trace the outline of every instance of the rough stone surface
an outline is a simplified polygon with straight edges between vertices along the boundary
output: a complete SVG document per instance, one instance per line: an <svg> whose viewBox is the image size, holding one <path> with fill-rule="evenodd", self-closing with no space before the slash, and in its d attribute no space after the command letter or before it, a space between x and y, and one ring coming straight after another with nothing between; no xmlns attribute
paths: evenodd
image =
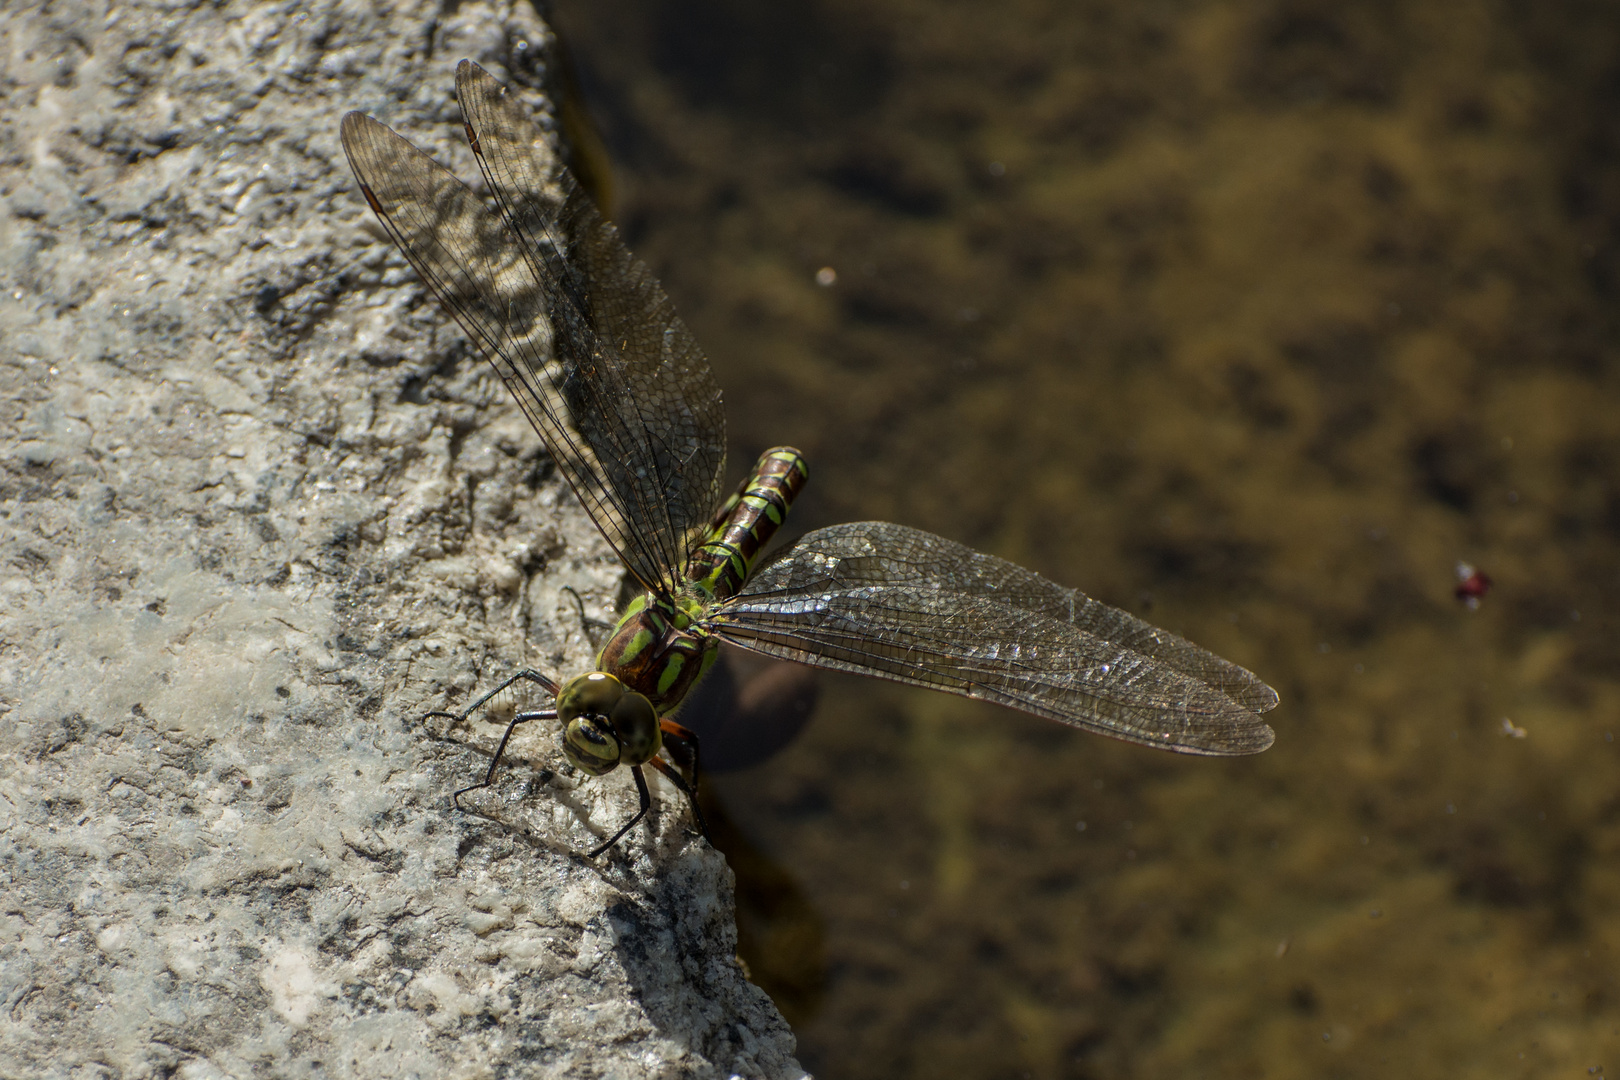
<svg viewBox="0 0 1620 1080"><path fill-rule="evenodd" d="M562 774L553 731L532 733L483 805L492 821L454 813L448 796L482 769L497 730L418 719L520 664L578 672L616 598L620 571L498 384L370 221L337 143L341 113L363 107L472 174L458 137L452 64L467 55L514 82L536 87L547 31L526 8L489 5L372 7L309 0L294 4L72 4L0 14L6 72L0 121L0 409L0 874L0 1074L7 1076L798 1076L790 1030L735 963L730 874L666 787L649 824L596 864L576 857L634 809L628 776L579 782Z"/></svg>

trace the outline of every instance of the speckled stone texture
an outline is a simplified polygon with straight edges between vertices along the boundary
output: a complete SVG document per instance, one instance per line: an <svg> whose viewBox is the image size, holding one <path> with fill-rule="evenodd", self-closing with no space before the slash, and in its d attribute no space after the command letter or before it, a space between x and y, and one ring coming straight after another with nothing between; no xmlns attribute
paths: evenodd
<svg viewBox="0 0 1620 1080"><path fill-rule="evenodd" d="M0 14L6 75L0 121L0 409L0 890L0 1073L8 1077L390 1076L799 1077L790 1030L736 964L730 873L666 787L648 824L595 864L576 856L634 810L628 776L581 782L562 774L553 731L530 732L477 818L452 811L449 793L478 776L498 731L493 722L455 729L420 717L525 663L569 674L583 669L617 594L620 571L501 387L372 223L338 147L338 120L349 107L369 110L471 175L453 97L453 62L467 55L537 96L547 32L527 8L499 6L298 4L72 4Z"/></svg>

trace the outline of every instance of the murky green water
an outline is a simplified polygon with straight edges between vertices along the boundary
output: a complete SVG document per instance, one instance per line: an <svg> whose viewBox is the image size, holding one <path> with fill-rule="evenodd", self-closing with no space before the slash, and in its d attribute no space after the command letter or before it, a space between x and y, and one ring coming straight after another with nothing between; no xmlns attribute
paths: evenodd
<svg viewBox="0 0 1620 1080"><path fill-rule="evenodd" d="M673 3L595 0L559 10L613 164L618 217L708 349L728 400L734 464L785 441L809 454L813 480L794 525L886 517L1014 558L1250 665L1281 691L1276 747L1255 760L1188 760L1116 744L1003 710L854 679L829 679L811 729L767 767L720 779L718 794L759 856L742 863L749 962L796 1022L804 1063L823 1077L1541 1077L1620 1072L1620 685L1614 612L1620 583L1620 19L1604 4L1377 3ZM1457 562L1478 564L1497 584L1475 611L1453 598Z"/></svg>

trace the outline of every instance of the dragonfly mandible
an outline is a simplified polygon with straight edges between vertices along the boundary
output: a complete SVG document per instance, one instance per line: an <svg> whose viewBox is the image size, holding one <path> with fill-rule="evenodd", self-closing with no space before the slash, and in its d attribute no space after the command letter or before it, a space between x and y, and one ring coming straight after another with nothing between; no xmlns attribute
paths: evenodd
<svg viewBox="0 0 1620 1080"><path fill-rule="evenodd" d="M783 446L766 452L738 490L722 502L726 426L720 396L703 353L648 268L636 260L559 159L553 143L523 104L480 66L463 60L455 72L465 131L490 193L488 201L420 149L369 116L353 111L342 119L342 141L363 195L407 259L498 372L594 522L644 592L627 607L588 673L561 683L538 671L521 671L450 718L464 721L503 689L526 680L554 697L553 707L514 715L482 780L455 795L490 785L515 726L527 721L558 721L566 759L589 776L628 766L639 792L639 811L589 855L612 848L645 814L651 804L643 766L663 772L692 802L697 824L697 740L671 715L726 641L767 655L987 700L1134 743L1191 754L1242 755L1266 750L1275 736L1259 715L1277 705L1277 694L1254 674L1162 629L1011 563L920 530L880 521L815 529L763 567L753 564L808 477L801 454Z"/></svg>

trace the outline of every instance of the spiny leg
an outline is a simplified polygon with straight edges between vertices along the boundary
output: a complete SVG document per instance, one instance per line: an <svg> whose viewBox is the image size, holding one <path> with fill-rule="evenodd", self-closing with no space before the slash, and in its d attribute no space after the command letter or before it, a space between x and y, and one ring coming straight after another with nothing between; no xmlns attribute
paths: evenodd
<svg viewBox="0 0 1620 1080"><path fill-rule="evenodd" d="M516 673L476 700L459 714L442 711L428 712L423 719L438 717L450 719L455 724L461 723L495 697L521 680L536 683L554 699L560 688L553 680L531 669L525 669ZM453 795L453 803L458 810L464 810L459 803L460 795L491 785L505 748L516 726L529 721L556 719L556 709L550 709L516 713L506 728L495 752L485 776L481 782L456 791Z"/></svg>
<svg viewBox="0 0 1620 1080"><path fill-rule="evenodd" d="M505 748L516 726L534 720L555 720L557 716L556 709L550 709L515 714L507 726L499 743L483 780L478 783L460 789L453 794L453 802L457 809L465 811L459 802L460 795L491 786Z"/></svg>
<svg viewBox="0 0 1620 1080"><path fill-rule="evenodd" d="M520 681L529 681L537 684L553 698L560 690L560 686L554 680L531 669L525 669L517 672L480 697L459 713L453 713L446 711L433 711L425 714L424 718L443 717L460 723L499 694Z"/></svg>
<svg viewBox="0 0 1620 1080"><path fill-rule="evenodd" d="M700 741L697 733L672 719L662 718L660 724L665 746L676 766L684 772L684 777L678 776L660 763L660 771L664 772L688 798L701 833L706 840L712 840L698 802L697 791L700 780Z"/></svg>
<svg viewBox="0 0 1620 1080"><path fill-rule="evenodd" d="M669 749L671 759L685 774L692 788L696 788L699 779L700 761L699 750L700 744L698 734L670 718L661 718L659 724L665 746Z"/></svg>
<svg viewBox="0 0 1620 1080"><path fill-rule="evenodd" d="M643 818L650 806L650 793L641 766L629 766L639 793L640 806L636 814L609 839L588 853L588 858L595 858L614 845Z"/></svg>
<svg viewBox="0 0 1620 1080"><path fill-rule="evenodd" d="M706 841L712 842L706 822L698 803L695 783L689 783L675 767L656 757L646 762L668 778L688 799L693 811L700 833Z"/></svg>

